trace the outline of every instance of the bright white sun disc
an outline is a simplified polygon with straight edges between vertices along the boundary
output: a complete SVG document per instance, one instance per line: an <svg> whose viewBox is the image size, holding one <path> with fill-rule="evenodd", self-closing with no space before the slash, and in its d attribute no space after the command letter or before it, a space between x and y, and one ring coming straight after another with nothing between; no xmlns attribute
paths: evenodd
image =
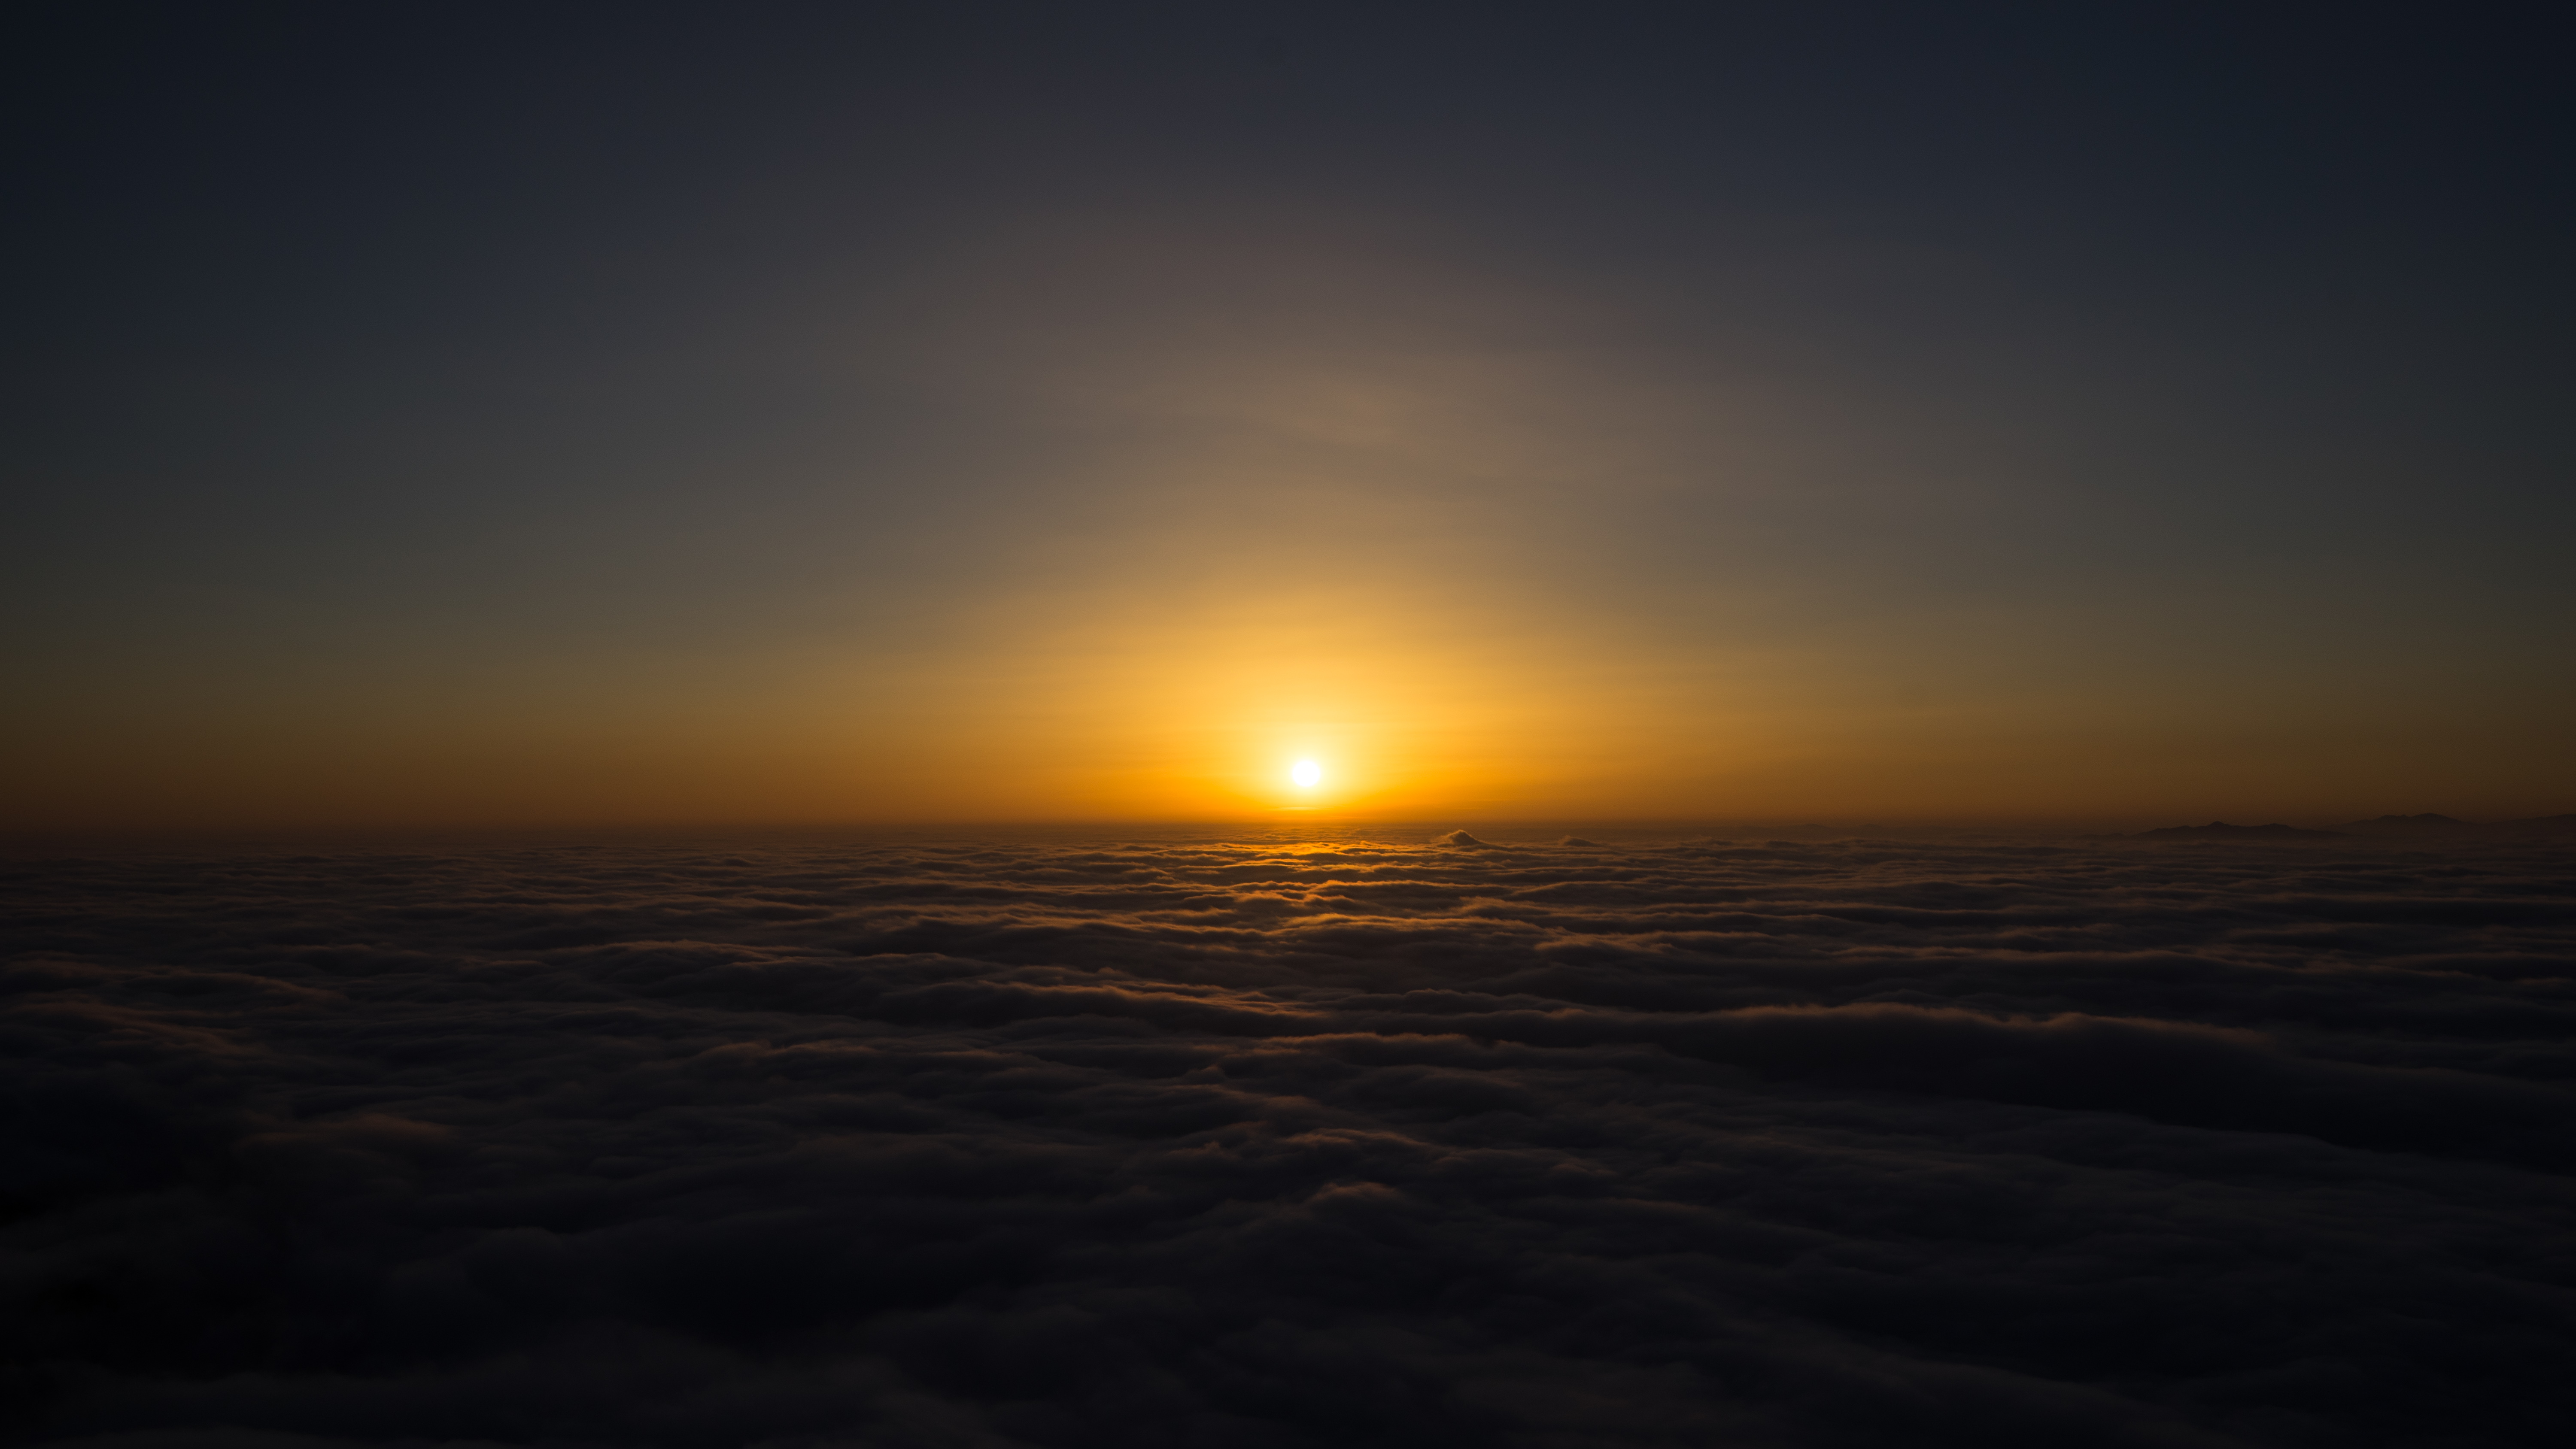
<svg viewBox="0 0 2576 1449"><path fill-rule="evenodd" d="M1295 784L1303 788L1311 788L1319 783L1322 776L1321 767L1311 760L1300 760L1291 768L1291 777Z"/></svg>

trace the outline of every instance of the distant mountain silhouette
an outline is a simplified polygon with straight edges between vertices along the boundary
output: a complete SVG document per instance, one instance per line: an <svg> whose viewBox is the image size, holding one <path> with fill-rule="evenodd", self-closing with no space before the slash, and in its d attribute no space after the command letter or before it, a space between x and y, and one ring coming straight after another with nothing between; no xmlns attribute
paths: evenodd
<svg viewBox="0 0 2576 1449"><path fill-rule="evenodd" d="M2384 815L2373 819L2352 822L2336 827L2339 831L2377 834L2394 833L2418 834L2472 832L2491 828L2444 815L2426 813L2413 815Z"/></svg>
<svg viewBox="0 0 2576 1449"><path fill-rule="evenodd" d="M2336 828L2344 832L2382 836L2399 835L2415 838L2437 836L2576 833L2576 814L2528 818L2497 822L2470 822L2438 814L2429 813L2413 815L2386 815L2369 820L2351 822Z"/></svg>
<svg viewBox="0 0 2576 1449"><path fill-rule="evenodd" d="M2137 838L2164 839L2191 838L2264 839L2307 838L2323 839L2342 838L2339 832L2301 829L2278 823L2249 826L2213 822L2207 825L2168 827L2141 832Z"/></svg>

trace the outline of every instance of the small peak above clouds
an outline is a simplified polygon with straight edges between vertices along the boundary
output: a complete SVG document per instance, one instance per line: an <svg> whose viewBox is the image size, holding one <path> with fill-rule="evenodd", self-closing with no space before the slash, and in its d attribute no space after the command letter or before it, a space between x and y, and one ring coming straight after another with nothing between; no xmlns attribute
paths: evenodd
<svg viewBox="0 0 2576 1449"><path fill-rule="evenodd" d="M2342 831L2377 833L2417 833L2474 831L2485 827L2441 814L2424 813L2412 815L2384 815L2372 819L2349 822L2336 828Z"/></svg>
<svg viewBox="0 0 2576 1449"><path fill-rule="evenodd" d="M2215 821L2205 825L2168 827L2140 832L2138 839L2289 839L2293 838L2322 839L2341 838L2340 832L2301 829L2279 823L2244 826Z"/></svg>
<svg viewBox="0 0 2576 1449"><path fill-rule="evenodd" d="M2328 829L2303 829L2279 823L2247 826L2215 821L2205 825L2165 827L2137 833L2137 839L2348 839L2356 837L2415 841L2546 836L2576 833L2576 813L2490 822L2467 821L2434 812L2409 815L2393 814L2347 822Z"/></svg>
<svg viewBox="0 0 2576 1449"><path fill-rule="evenodd" d="M2576 815L2567 814L2489 822L2466 821L2439 814L2426 813L2413 815L2385 815L2372 819L2347 823L2337 829L2362 834L2418 837L2432 836L2555 833L2576 830Z"/></svg>
<svg viewBox="0 0 2576 1449"><path fill-rule="evenodd" d="M1569 835L1556 842L1560 847L1583 848L1601 848L1601 843L1577 836Z"/></svg>
<svg viewBox="0 0 2576 1449"><path fill-rule="evenodd" d="M1459 829L1436 837L1433 844L1463 848L1495 848L1490 843L1482 841L1463 829Z"/></svg>

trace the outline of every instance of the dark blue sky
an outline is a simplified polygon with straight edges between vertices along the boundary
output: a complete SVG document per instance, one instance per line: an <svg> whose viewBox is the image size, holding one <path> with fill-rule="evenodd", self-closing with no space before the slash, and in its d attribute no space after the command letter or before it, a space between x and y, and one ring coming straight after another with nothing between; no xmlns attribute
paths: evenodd
<svg viewBox="0 0 2576 1449"><path fill-rule="evenodd" d="M1475 756L1556 762L1481 802L1632 813L1676 792L1698 811L2569 809L2567 639L2568 47L2543 7L90 5L23 11L13 28L12 649L34 705L16 721L37 823L540 817L804 818L1123 811L1111 784L1030 772L1031 739L1099 742L1142 728L1061 675L1106 653L1154 720L1236 708L1164 697L1211 650L1282 660L1300 709ZM1561 711L1461 734L1369 683L1480 639L1527 641L1519 688ZM1501 666L1462 664L1452 693L1497 720ZM1590 712L1658 721L1587 748L1572 721ZM853 740L909 783L832 773ZM1334 642L1278 632L1328 593ZM932 748L975 719L974 767ZM996 698L1067 701L996 725Z"/></svg>

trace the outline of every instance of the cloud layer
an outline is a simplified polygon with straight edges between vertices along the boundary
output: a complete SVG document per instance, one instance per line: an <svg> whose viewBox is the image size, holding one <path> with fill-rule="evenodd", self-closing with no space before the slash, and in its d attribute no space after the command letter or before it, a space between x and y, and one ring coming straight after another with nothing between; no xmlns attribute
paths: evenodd
<svg viewBox="0 0 2576 1449"><path fill-rule="evenodd" d="M451 1444L740 1446L1875 1445L2528 1445L2573 1411L2562 1368L2576 1329L2576 894L2566 845L1583 841L1544 846L1425 832L1323 840L1021 837L110 857L15 862L6 1014L8 1371L19 1437L104 1448Z"/></svg>

